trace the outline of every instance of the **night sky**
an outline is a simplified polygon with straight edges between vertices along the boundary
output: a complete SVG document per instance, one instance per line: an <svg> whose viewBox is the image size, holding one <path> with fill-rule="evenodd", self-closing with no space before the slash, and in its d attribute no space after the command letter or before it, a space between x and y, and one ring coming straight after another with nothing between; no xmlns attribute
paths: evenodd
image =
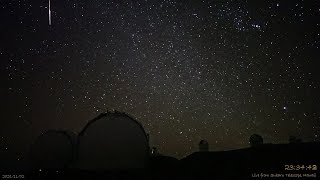
<svg viewBox="0 0 320 180"><path fill-rule="evenodd" d="M88 121L103 112L114 109L131 115L139 121L150 135L150 145L158 147L160 153L176 157L183 157L197 150L199 141L204 138L210 143L210 150L227 150L247 147L250 134L259 133L266 143L287 143L291 134L307 142L318 140L320 135L320 72L319 68L320 42L320 2L316 0L265 1L193 0L77 0L51 1L52 25L48 23L48 1L0 0L0 60L1 97L0 148L18 152L26 150L28 146L40 133L49 129L66 129L78 133Z"/></svg>

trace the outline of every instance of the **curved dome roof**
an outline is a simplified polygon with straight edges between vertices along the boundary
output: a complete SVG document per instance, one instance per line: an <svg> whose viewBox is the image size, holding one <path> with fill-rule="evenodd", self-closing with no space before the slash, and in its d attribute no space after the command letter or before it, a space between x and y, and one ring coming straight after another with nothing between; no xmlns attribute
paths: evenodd
<svg viewBox="0 0 320 180"><path fill-rule="evenodd" d="M208 142L205 140L201 140L199 143L199 145L208 145Z"/></svg>
<svg viewBox="0 0 320 180"><path fill-rule="evenodd" d="M149 145L147 136L141 124L139 123L131 117L123 113L106 113L100 115L88 123L80 133L78 139L78 164L79 168L95 170L101 169L120 168L120 169L127 168L140 168L144 167L147 161L149 153Z"/></svg>
<svg viewBox="0 0 320 180"><path fill-rule="evenodd" d="M63 168L70 164L73 158L74 149L75 145L75 135L67 131L49 130L43 134L38 137L34 143L31 148L30 155L32 165L36 168Z"/></svg>
<svg viewBox="0 0 320 180"><path fill-rule="evenodd" d="M263 140L262 136L261 136L257 134L253 134L252 136L251 134L249 141L251 145L255 146L256 145L263 144Z"/></svg>

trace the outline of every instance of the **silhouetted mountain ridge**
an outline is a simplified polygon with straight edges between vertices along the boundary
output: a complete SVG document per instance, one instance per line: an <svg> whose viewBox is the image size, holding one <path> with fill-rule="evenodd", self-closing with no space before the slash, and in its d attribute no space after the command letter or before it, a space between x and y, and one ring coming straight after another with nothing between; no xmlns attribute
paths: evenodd
<svg viewBox="0 0 320 180"><path fill-rule="evenodd" d="M249 138L251 147L226 151L209 151L209 143L205 140L201 140L199 144L199 151L191 154L179 160L173 157L161 155L158 151L156 147L150 148L149 141L149 136L145 132L141 124L132 117L124 113L114 112L109 112L100 115L88 123L80 134L76 135L66 131L51 130L40 135L36 142L31 145L29 157L23 159L18 161L12 156L8 156L8 152L0 151L0 169L2 174L15 174L20 173L28 177L43 179L49 176L55 179L65 178L69 179L77 176L83 178L96 178L141 179L215 179L247 179L252 177L252 174L259 173L298 173L302 172L307 173L319 173L318 167L320 162L320 142L302 142L291 137L290 138L289 144L263 144L263 139L259 134L254 134ZM295 167L303 165L303 169L293 169Z"/></svg>

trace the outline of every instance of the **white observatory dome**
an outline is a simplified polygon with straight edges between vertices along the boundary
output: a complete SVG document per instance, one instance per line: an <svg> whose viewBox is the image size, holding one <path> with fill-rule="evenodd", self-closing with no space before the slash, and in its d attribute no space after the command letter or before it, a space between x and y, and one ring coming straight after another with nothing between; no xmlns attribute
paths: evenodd
<svg viewBox="0 0 320 180"><path fill-rule="evenodd" d="M73 159L73 155L75 146L75 137L76 137L73 133L65 131L49 130L43 134L38 137L34 143L31 148L30 154L30 158L33 168L63 168L69 165Z"/></svg>
<svg viewBox="0 0 320 180"><path fill-rule="evenodd" d="M149 145L147 136L141 124L139 123L131 117L123 113L112 113L108 113L102 114L88 123L80 133L78 139L78 164L79 168L92 170L115 169L142 168L146 165L149 153Z"/></svg>

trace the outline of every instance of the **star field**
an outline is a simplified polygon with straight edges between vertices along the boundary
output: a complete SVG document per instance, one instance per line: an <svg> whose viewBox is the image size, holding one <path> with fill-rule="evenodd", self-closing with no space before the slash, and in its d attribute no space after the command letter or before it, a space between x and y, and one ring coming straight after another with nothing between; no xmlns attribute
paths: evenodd
<svg viewBox="0 0 320 180"><path fill-rule="evenodd" d="M319 21L320 5L318 1L266 1L262 2L250 1L178 1L170 0L104 1L100 0L86 1L51 1L52 25L48 25L48 2L11 1L5 0L0 4L1 30L0 56L1 60L1 102L3 112L0 135L9 149L22 149L42 131L53 128L66 129L79 132L88 121L102 112L113 109L125 112L137 118L150 136L150 144L159 148L160 153L177 157L181 157L197 150L197 144L203 138L209 142L211 150L226 150L247 147L249 136L255 133L261 134L266 143L286 143L290 135L295 135L305 141L319 140L320 128L319 70L315 67L318 63L320 40L320 25Z"/></svg>

